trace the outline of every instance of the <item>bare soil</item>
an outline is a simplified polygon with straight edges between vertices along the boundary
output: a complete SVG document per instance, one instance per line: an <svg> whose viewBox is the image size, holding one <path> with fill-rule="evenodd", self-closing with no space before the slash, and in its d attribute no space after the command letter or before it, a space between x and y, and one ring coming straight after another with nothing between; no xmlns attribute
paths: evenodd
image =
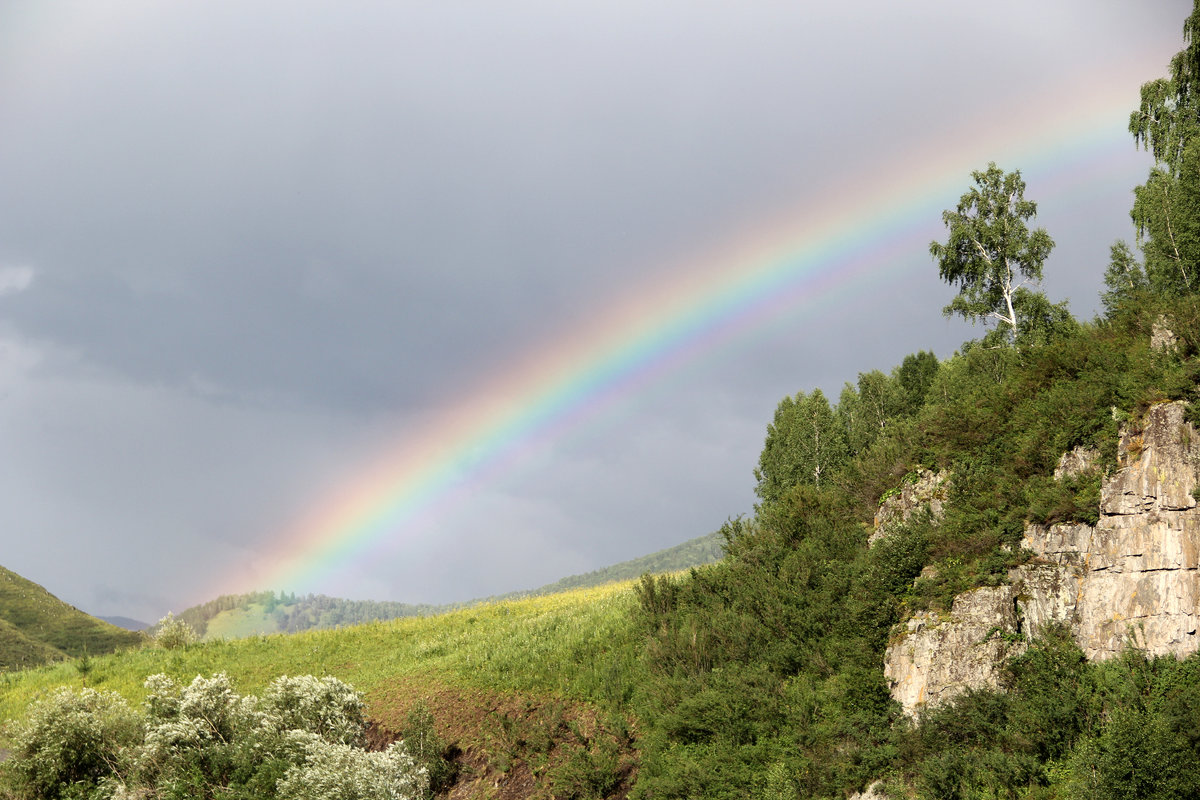
<svg viewBox="0 0 1200 800"><path fill-rule="evenodd" d="M379 750L400 738L410 710L422 701L432 714L437 735L447 745L443 755L458 766L457 781L437 796L450 800L522 800L601 797L610 800L626 799L636 773L637 755L633 733L619 724L602 724L593 708L555 698L495 692L453 685L423 676L376 689L368 699L371 719L367 746ZM605 765L592 771L577 765ZM586 780L593 776L600 776L600 784ZM602 793L595 788L602 784L606 788Z"/></svg>

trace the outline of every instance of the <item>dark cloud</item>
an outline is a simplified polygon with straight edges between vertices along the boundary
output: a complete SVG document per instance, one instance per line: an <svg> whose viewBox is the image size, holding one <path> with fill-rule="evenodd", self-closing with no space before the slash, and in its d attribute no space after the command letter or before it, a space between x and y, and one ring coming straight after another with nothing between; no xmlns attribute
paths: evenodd
<svg viewBox="0 0 1200 800"><path fill-rule="evenodd" d="M116 3L99 6L42 1L12 4L14 27L0 26L0 429L10 458L2 471L6 530L23 532L4 564L68 591L98 612L148 617L204 597L222 574L270 574L271 542L359 467L447 406L690 257L700 259L793 207L817 208L849 180L932 147L973 120L1025 114L1026 100L1071 75L1102 74L1125 57L1176 50L1189 3L1072 2L783 4L509 2L469 8L451 3ZM703 534L752 504L750 473L773 407L781 396L819 386L833 396L860 371L889 367L919 348L947 355L971 330L939 316L948 297L924 251L939 231L936 212L913 250L874 273L887 286L768 321L676 370L542 450L431 529L419 548L402 539L382 558L314 590L416 601L456 599L529 586ZM1047 291L1090 315L1111 239L1129 235L1128 191L1148 166L1130 145L1084 189L1041 188L1037 172L1025 176L1060 247L1047 271ZM54 554L67 544L80 554L79 565L63 566ZM1129 76L1131 106L1149 74Z"/></svg>

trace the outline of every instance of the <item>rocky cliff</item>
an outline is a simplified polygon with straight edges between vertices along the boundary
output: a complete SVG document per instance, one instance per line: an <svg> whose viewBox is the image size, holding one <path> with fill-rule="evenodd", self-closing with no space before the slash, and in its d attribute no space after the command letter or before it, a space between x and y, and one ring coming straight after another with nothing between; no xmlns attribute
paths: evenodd
<svg viewBox="0 0 1200 800"><path fill-rule="evenodd" d="M1153 655L1185 655L1198 650L1197 620L1200 615L1200 513L1195 496L1200 460L1200 437L1186 418L1182 403L1165 403L1150 408L1141 424L1124 429L1119 443L1117 471L1103 481L1098 525L1028 526L1022 544L1035 558L1010 572L1008 585L976 589L956 598L949 613L928 612L912 618L896 634L885 655L885 673L893 695L911 715L924 706L934 706L969 688L996 687L1003 659L1018 652L1046 623L1065 622L1089 659L1105 659L1131 646ZM1060 462L1060 474L1093 468L1094 458L1089 453L1073 453Z"/></svg>

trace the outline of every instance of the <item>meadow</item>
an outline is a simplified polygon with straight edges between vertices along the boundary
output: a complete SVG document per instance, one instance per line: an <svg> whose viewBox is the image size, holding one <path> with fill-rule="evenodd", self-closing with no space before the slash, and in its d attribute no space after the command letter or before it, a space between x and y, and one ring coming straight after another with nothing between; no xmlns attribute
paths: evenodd
<svg viewBox="0 0 1200 800"><path fill-rule="evenodd" d="M631 581L552 595L488 604L430 617L413 617L346 628L200 643L172 651L151 647L63 662L28 671L0 674L0 718L7 720L21 716L29 704L52 689L63 686L104 688L139 703L145 695L143 683L148 674L163 673L180 681L224 671L241 691L254 693L282 674L332 675L354 685L370 699L384 696L391 682L402 680L410 684L425 679L502 692L551 693L582 701L598 700L624 692L636 666L631 645L637 604Z"/></svg>

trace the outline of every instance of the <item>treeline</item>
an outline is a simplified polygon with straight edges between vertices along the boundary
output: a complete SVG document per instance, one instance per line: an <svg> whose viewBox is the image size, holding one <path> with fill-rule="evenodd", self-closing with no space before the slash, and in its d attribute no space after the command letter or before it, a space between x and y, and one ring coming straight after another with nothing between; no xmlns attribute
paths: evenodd
<svg viewBox="0 0 1200 800"><path fill-rule="evenodd" d="M727 522L725 560L680 578L644 576L638 587L646 673L630 700L642 724L642 763L633 796L640 798L843 798L880 779L889 798L1192 798L1200 795L1200 657L1147 659L1135 654L1092 665L1063 630L1047 629L1026 653L1006 664L1004 691L975 691L910 722L891 698L882 673L883 654L895 626L922 608L947 609L956 593L1007 580L1008 570L1030 556L1018 547L1026 523L1097 519L1100 477L1054 480L1057 459L1077 445L1097 449L1104 468L1113 468L1119 426L1136 425L1151 404L1180 399L1200 410L1200 110L1194 91L1200 88L1200 0L1185 26L1187 46L1172 62L1170 77L1147 84L1130 130L1159 160L1148 182L1134 194L1141 256L1119 241L1105 277L1104 316L1080 323L1019 278L1040 276L1040 262L1053 244L1046 232L1023 229L1034 210L1017 175L982 170L956 210L945 214L950 240L930 247L943 275L960 293L946 312L997 321L989 333L944 361L916 352L889 373L863 372L832 405L819 389L785 398L775 412L754 477L759 500L753 516ZM874 514L884 496L928 469L948 475L943 517L915 515L902 529L868 547ZM1168 328L1175 337L1169 347L1151 348L1152 332Z"/></svg>
<svg viewBox="0 0 1200 800"><path fill-rule="evenodd" d="M178 619L188 623L202 638L208 631L209 623L221 613L240 612L257 615L271 622L276 631L293 633L316 628L332 628L388 619L437 613L442 607L424 604L412 604L384 601L357 601L312 594L300 595L285 592L264 591L241 594L229 594L190 608L178 615Z"/></svg>
<svg viewBox="0 0 1200 800"><path fill-rule="evenodd" d="M281 631L290 633L317 628L332 628L405 617L437 613L442 607L426 604L410 604L387 601L355 601L310 594L297 599L292 595L293 602L278 605L271 613Z"/></svg>

